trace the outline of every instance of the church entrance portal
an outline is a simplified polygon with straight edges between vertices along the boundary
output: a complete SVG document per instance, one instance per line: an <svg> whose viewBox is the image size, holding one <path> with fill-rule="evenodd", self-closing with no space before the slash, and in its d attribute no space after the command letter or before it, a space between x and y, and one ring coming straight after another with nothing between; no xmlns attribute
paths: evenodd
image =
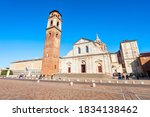
<svg viewBox="0 0 150 117"><path fill-rule="evenodd" d="M81 65L81 73L86 73L86 65Z"/></svg>
<svg viewBox="0 0 150 117"><path fill-rule="evenodd" d="M102 71L102 67L100 63L98 66L98 72L101 73Z"/></svg>
<svg viewBox="0 0 150 117"><path fill-rule="evenodd" d="M68 67L68 73L71 73L71 67Z"/></svg>

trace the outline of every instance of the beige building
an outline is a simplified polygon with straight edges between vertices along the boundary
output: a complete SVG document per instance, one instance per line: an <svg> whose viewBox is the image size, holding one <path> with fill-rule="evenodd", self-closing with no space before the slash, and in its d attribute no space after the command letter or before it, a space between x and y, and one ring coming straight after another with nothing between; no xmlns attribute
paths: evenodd
<svg viewBox="0 0 150 117"><path fill-rule="evenodd" d="M111 60L112 70L112 73L122 73L123 71L122 64L119 63L119 61L117 53L112 53L110 54L111 58L110 56Z"/></svg>
<svg viewBox="0 0 150 117"><path fill-rule="evenodd" d="M124 72L128 73L132 73L136 74L141 73L141 67L140 67L138 59L139 55L139 51L138 47L137 42L136 40L125 40L127 41L123 41L120 45L120 50L122 59L122 63L124 68Z"/></svg>
<svg viewBox="0 0 150 117"><path fill-rule="evenodd" d="M10 65L10 69L13 71L14 75L18 75L23 74L30 76L31 75L37 75L41 74L42 60L43 59L33 59L31 60L27 60L12 62Z"/></svg>

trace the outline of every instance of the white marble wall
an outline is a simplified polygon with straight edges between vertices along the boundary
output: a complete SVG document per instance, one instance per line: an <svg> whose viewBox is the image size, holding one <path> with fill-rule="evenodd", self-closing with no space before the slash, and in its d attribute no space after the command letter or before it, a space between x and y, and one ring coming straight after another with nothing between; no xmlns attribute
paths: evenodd
<svg viewBox="0 0 150 117"><path fill-rule="evenodd" d="M99 55L95 55L78 57L70 57L61 59L60 70L61 68L61 73L68 73L68 67L71 67L71 73L81 73L81 67L82 61L85 61L86 63L86 73L99 73L98 70L98 64L99 62L102 66L102 73L105 74L110 74L112 73L111 64L110 58L109 54L104 54Z"/></svg>

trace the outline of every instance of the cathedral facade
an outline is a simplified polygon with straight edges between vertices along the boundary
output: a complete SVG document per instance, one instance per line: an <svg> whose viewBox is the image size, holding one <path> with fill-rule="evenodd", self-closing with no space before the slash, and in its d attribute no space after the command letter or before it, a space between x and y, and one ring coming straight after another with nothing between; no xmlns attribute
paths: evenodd
<svg viewBox="0 0 150 117"><path fill-rule="evenodd" d="M96 40L94 41L88 39L82 38L77 41L73 46L73 49L64 57L60 60L60 73L94 73L111 74L112 72L111 65L111 61L109 52L107 50L106 45L102 42L101 41L97 36Z"/></svg>

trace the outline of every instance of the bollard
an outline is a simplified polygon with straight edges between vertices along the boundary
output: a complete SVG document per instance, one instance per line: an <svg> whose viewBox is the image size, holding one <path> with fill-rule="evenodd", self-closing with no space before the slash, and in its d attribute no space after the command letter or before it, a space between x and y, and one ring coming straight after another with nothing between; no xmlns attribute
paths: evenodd
<svg viewBox="0 0 150 117"><path fill-rule="evenodd" d="M135 81L131 82L134 84L135 84Z"/></svg>
<svg viewBox="0 0 150 117"><path fill-rule="evenodd" d="M111 83L111 80L109 80L108 83Z"/></svg>
<svg viewBox="0 0 150 117"><path fill-rule="evenodd" d="M73 86L73 82L70 82L70 86Z"/></svg>
<svg viewBox="0 0 150 117"><path fill-rule="evenodd" d="M141 83L142 84L144 84L143 80Z"/></svg>
<svg viewBox="0 0 150 117"><path fill-rule="evenodd" d="M86 78L84 81L87 82Z"/></svg>
<svg viewBox="0 0 150 117"><path fill-rule="evenodd" d="M62 80L65 81L65 79Z"/></svg>
<svg viewBox="0 0 150 117"><path fill-rule="evenodd" d="M78 82L81 80L77 79L77 83Z"/></svg>
<svg viewBox="0 0 150 117"><path fill-rule="evenodd" d="M94 83L92 83L92 87L96 87L96 84Z"/></svg>
<svg viewBox="0 0 150 117"><path fill-rule="evenodd" d="M100 83L103 83L102 79L101 81L100 79Z"/></svg>
<svg viewBox="0 0 150 117"><path fill-rule="evenodd" d="M125 84L129 83L127 82L129 81L125 81Z"/></svg>
<svg viewBox="0 0 150 117"><path fill-rule="evenodd" d="M41 82L39 81L41 80L37 80L37 83Z"/></svg>
<svg viewBox="0 0 150 117"><path fill-rule="evenodd" d="M119 83L117 79L117 85Z"/></svg>

